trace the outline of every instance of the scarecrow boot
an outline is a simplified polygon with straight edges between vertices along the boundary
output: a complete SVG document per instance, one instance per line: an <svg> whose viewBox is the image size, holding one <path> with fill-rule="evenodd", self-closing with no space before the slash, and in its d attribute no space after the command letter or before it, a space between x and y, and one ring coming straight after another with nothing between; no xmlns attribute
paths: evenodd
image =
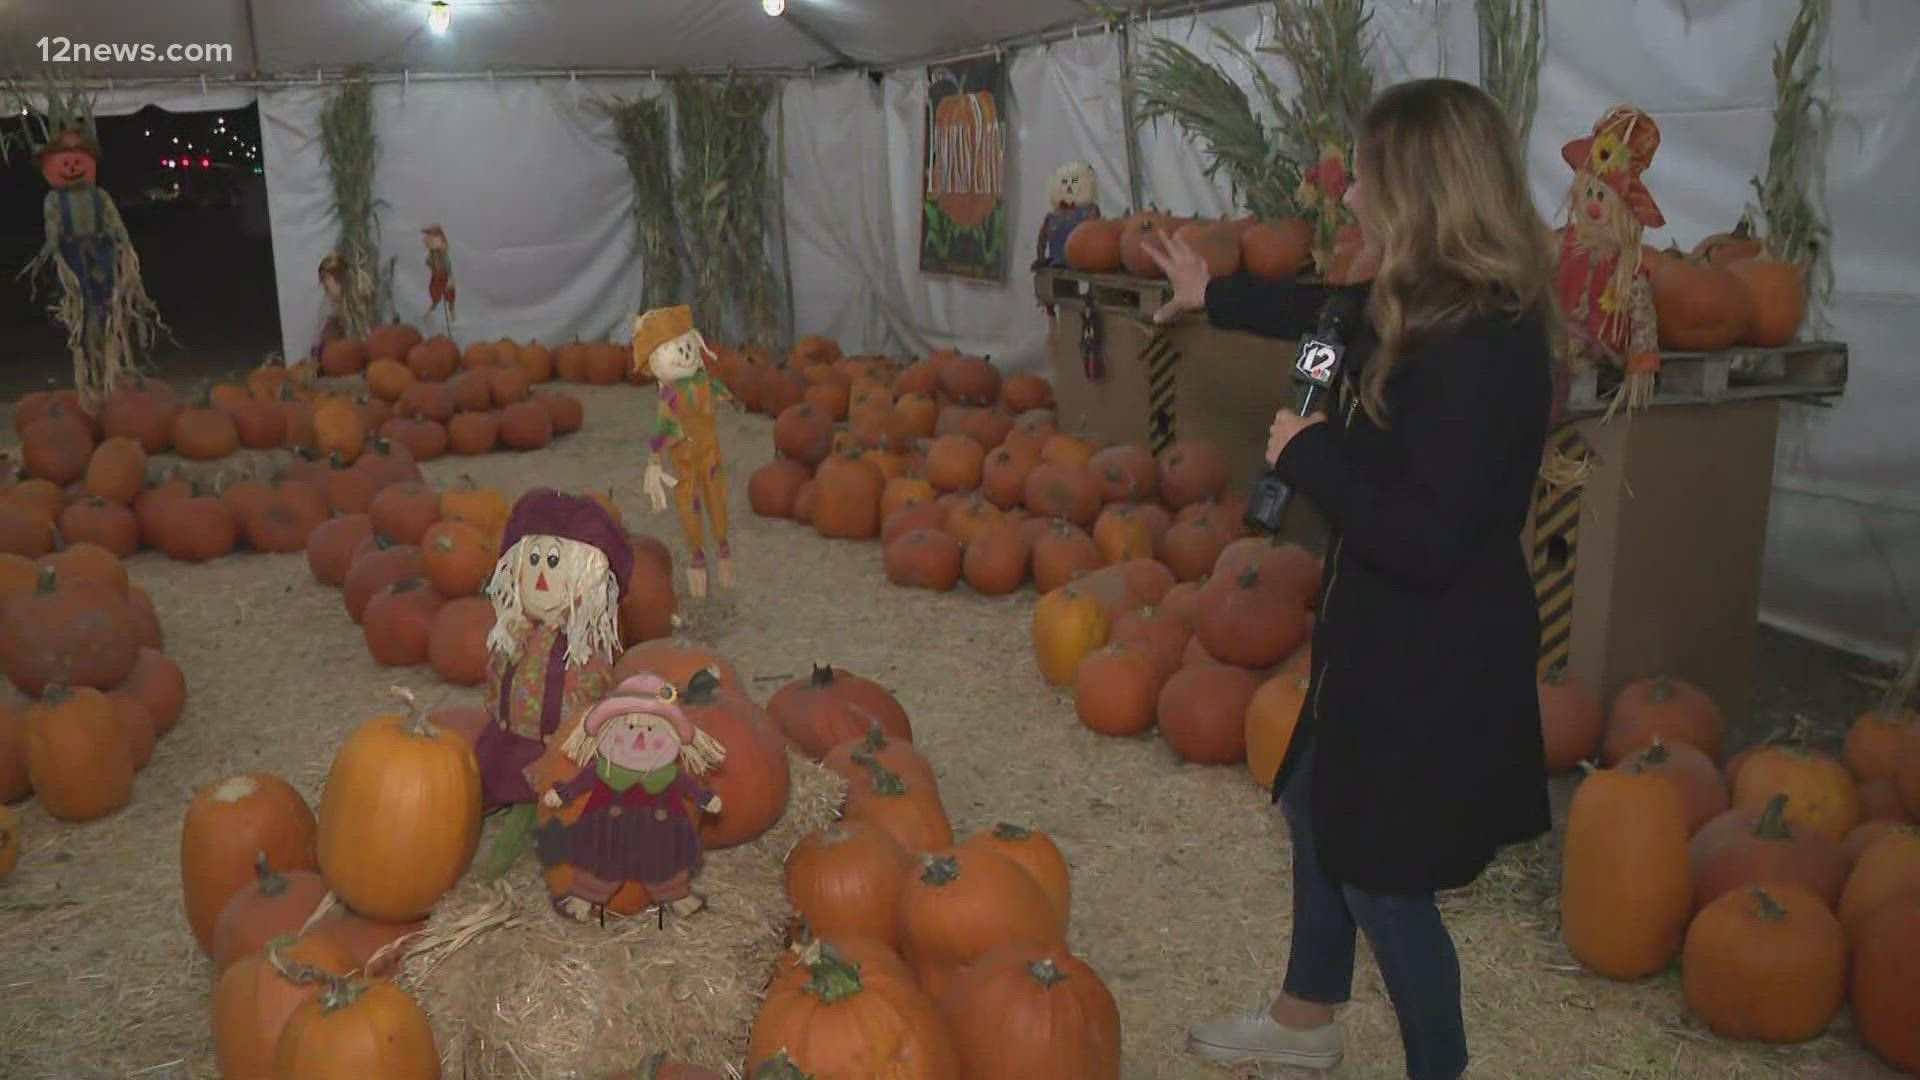
<svg viewBox="0 0 1920 1080"><path fill-rule="evenodd" d="M690 597L703 598L707 595L707 573L704 549L696 547L693 551L686 570L687 587Z"/></svg>
<svg viewBox="0 0 1920 1080"><path fill-rule="evenodd" d="M717 559L716 571L718 587L725 589L734 587L735 577L732 569L729 545L723 540L719 545Z"/></svg>

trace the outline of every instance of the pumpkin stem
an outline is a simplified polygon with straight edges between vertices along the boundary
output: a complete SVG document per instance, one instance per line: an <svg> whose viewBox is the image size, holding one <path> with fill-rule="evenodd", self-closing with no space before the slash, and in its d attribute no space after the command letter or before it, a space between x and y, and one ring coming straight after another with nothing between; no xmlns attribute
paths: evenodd
<svg viewBox="0 0 1920 1080"><path fill-rule="evenodd" d="M71 696L71 692L66 686L59 684L49 684L43 688L41 698L44 703L57 706L65 701Z"/></svg>
<svg viewBox="0 0 1920 1080"><path fill-rule="evenodd" d="M268 962L278 974L295 985L309 985L337 978L330 973L312 964L287 958L284 954L285 950L295 944L296 938L291 935L278 935L268 941L264 950Z"/></svg>
<svg viewBox="0 0 1920 1080"><path fill-rule="evenodd" d="M812 666L812 672L810 678L810 686L815 689L823 688L833 683L836 677L831 664L823 661L815 661Z"/></svg>
<svg viewBox="0 0 1920 1080"><path fill-rule="evenodd" d="M1750 887L1749 894L1755 900L1754 914L1765 921L1777 921L1786 917L1789 912L1771 896L1764 886L1756 884Z"/></svg>
<svg viewBox="0 0 1920 1080"><path fill-rule="evenodd" d="M323 1013L331 1013L352 1005L371 986L366 980L358 978L345 978L329 974L326 977L325 985L318 999Z"/></svg>
<svg viewBox="0 0 1920 1080"><path fill-rule="evenodd" d="M904 796L909 790L900 776L880 763L873 755L864 751L855 751L851 756L852 762L868 770L871 776L871 787L874 794L889 796Z"/></svg>
<svg viewBox="0 0 1920 1080"><path fill-rule="evenodd" d="M404 729L407 734L418 737L438 737L441 733L439 728L428 720L426 713L420 706L418 696L410 689L397 685L391 685L388 690L403 702L407 710Z"/></svg>
<svg viewBox="0 0 1920 1080"><path fill-rule="evenodd" d="M52 565L41 566L36 576L36 595L47 595L53 593L57 587L57 574L55 569Z"/></svg>
<svg viewBox="0 0 1920 1080"><path fill-rule="evenodd" d="M1236 579L1236 584L1243 589L1250 589L1259 583L1259 575L1257 570L1254 566L1250 565L1243 569Z"/></svg>
<svg viewBox="0 0 1920 1080"><path fill-rule="evenodd" d="M957 858L951 855L939 855L927 853L921 856L920 863L921 868L920 879L923 883L934 886L947 885L961 876Z"/></svg>
<svg viewBox="0 0 1920 1080"><path fill-rule="evenodd" d="M1066 980L1068 976L1060 970L1054 960L1049 957L1044 957L1028 965L1028 975L1046 986L1050 987Z"/></svg>
<svg viewBox="0 0 1920 1080"><path fill-rule="evenodd" d="M1031 829L1011 823L1001 822L993 826L991 833L997 839L1009 841L1025 841L1032 838L1033 834Z"/></svg>
<svg viewBox="0 0 1920 1080"><path fill-rule="evenodd" d="M1757 820L1752 833L1755 837L1772 841L1790 841L1793 837L1792 829L1784 814L1789 800L1785 793L1773 795Z"/></svg>
<svg viewBox="0 0 1920 1080"><path fill-rule="evenodd" d="M806 989L824 1004L833 1004L858 994L863 988L857 966L848 962L823 942L816 941L808 944L801 960L812 976Z"/></svg>
<svg viewBox="0 0 1920 1080"><path fill-rule="evenodd" d="M1637 764L1640 768L1649 767L1656 767L1667 763L1671 758L1671 752L1659 736L1655 735L1649 746L1643 750L1639 756Z"/></svg>
<svg viewBox="0 0 1920 1080"><path fill-rule="evenodd" d="M868 755L874 754L886 748L887 741L883 727L876 718L870 721L861 746L862 751Z"/></svg>
<svg viewBox="0 0 1920 1080"><path fill-rule="evenodd" d="M682 700L688 705L712 705L717 699L716 691L720 685L717 667L711 665L694 672L690 678L682 694Z"/></svg>
<svg viewBox="0 0 1920 1080"><path fill-rule="evenodd" d="M260 849L256 854L255 867L258 889L261 895L269 897L276 897L284 893L288 886L286 878L271 868L266 852Z"/></svg>
<svg viewBox="0 0 1920 1080"><path fill-rule="evenodd" d="M1647 692L1648 701L1656 704L1665 702L1675 697L1675 690L1665 675L1655 676Z"/></svg>
<svg viewBox="0 0 1920 1080"><path fill-rule="evenodd" d="M751 1080L814 1080L812 1074L804 1073L783 1048L772 1057L765 1060L754 1068Z"/></svg>

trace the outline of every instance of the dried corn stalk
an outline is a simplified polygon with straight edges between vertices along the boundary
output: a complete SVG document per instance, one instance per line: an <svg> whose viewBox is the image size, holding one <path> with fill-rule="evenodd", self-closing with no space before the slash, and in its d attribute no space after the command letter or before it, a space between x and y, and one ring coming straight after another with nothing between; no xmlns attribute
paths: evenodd
<svg viewBox="0 0 1920 1080"><path fill-rule="evenodd" d="M679 302L686 282L675 194L670 127L666 102L658 98L621 98L608 102L591 103L611 121L613 142L628 165L634 193L633 214L637 244L644 266L642 294L635 310L650 310Z"/></svg>
<svg viewBox="0 0 1920 1080"><path fill-rule="evenodd" d="M731 77L721 80L681 76L672 82L676 134L683 166L676 191L693 277L692 299L697 324L717 332L731 324L748 340L777 346L785 341L782 297L767 248L775 197L766 128L768 112L779 87L772 80Z"/></svg>
<svg viewBox="0 0 1920 1080"><path fill-rule="evenodd" d="M1299 83L1299 91L1291 102L1274 101L1276 124L1283 138L1282 151L1295 160L1309 162L1319 158L1321 148L1329 143L1345 148L1353 146L1360 121L1374 95L1375 84L1370 62L1372 32L1368 0L1274 0L1275 40L1258 51L1285 59Z"/></svg>
<svg viewBox="0 0 1920 1080"><path fill-rule="evenodd" d="M1809 278L1809 300L1826 300L1832 289L1832 270L1828 252L1829 229L1812 198L1825 148L1830 104L1815 93L1814 83L1821 70L1817 55L1824 41L1830 13L1830 0L1804 0L1784 42L1775 47L1772 67L1776 85L1775 124L1765 176L1751 179L1757 198L1757 212L1764 225L1763 239L1770 255L1806 266Z"/></svg>
<svg viewBox="0 0 1920 1080"><path fill-rule="evenodd" d="M1204 172L1209 179L1224 175L1236 200L1252 213L1266 220L1295 213L1294 193L1299 181L1299 165L1278 153L1276 135L1255 113L1246 93L1218 65L1205 60L1180 43L1166 38L1147 39L1127 90L1137 99L1136 127L1168 119L1187 137L1201 146L1207 162ZM1271 102L1279 95L1256 64L1248 64ZM1220 33L1220 40L1247 55L1237 42Z"/></svg>
<svg viewBox="0 0 1920 1080"><path fill-rule="evenodd" d="M1480 69L1482 86L1504 107L1523 152L1528 141L1538 99L1538 74L1543 54L1545 10L1543 0L1475 0L1481 35Z"/></svg>
<svg viewBox="0 0 1920 1080"><path fill-rule="evenodd" d="M390 294L391 283L380 273L378 212L385 205L373 196L374 171L379 151L373 123L370 83L357 77L341 84L320 113L320 144L328 169L333 198L332 212L338 223L336 250L348 267L340 308L344 334L349 338L363 338L379 320L379 299Z"/></svg>

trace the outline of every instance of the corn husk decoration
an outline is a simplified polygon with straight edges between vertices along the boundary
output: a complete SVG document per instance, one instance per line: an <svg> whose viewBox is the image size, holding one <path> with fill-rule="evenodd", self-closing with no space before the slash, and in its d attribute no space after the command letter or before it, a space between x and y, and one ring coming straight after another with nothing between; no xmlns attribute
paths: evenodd
<svg viewBox="0 0 1920 1080"><path fill-rule="evenodd" d="M43 200L44 244L19 275L30 280L50 269L59 286L59 296L48 309L65 330L74 368L74 385L83 405L90 408L102 402L122 377L139 370L139 357L166 328L144 286L138 255L113 198L96 182L100 151L90 99L78 92L63 92L49 82L38 110L18 84L0 84L0 103L21 117L19 129L0 138L0 159L9 158L15 146L32 153L50 189Z"/></svg>
<svg viewBox="0 0 1920 1080"><path fill-rule="evenodd" d="M380 148L373 127L371 88L366 80L355 78L340 84L320 113L320 147L328 168L333 211L339 231L334 248L341 265L338 316L343 337L359 341L378 323L382 297L386 295L390 309L392 259L383 278L376 263L379 245L377 212L381 204L373 197L373 178Z"/></svg>

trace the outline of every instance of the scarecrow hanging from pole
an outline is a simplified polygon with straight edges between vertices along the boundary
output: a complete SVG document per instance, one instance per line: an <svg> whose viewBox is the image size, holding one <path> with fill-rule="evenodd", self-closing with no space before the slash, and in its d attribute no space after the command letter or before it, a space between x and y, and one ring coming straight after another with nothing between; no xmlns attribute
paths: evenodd
<svg viewBox="0 0 1920 1080"><path fill-rule="evenodd" d="M1608 409L1608 417L1624 406L1629 413L1650 403L1661 358L1649 273L1642 265L1642 237L1645 227L1661 227L1666 220L1641 179L1661 141L1658 127L1648 114L1629 105L1615 105L1595 125L1591 134L1565 144L1562 157L1574 171L1565 227L1561 230L1556 295L1568 323L1568 360L1579 370L1605 362L1624 371L1624 380Z"/></svg>
<svg viewBox="0 0 1920 1080"><path fill-rule="evenodd" d="M707 594L707 566L704 546L703 517L710 518L718 547L716 570L720 588L734 585L727 534L727 487L716 427L716 409L720 400L739 405L722 384L710 376L705 361L713 352L693 325L691 307L682 305L651 310L635 318L632 345L633 367L656 377L660 399L642 486L655 511L666 509L668 486L674 489L673 501L690 550L687 574L688 592L696 598ZM659 459L663 450L674 468L671 476L662 469Z"/></svg>
<svg viewBox="0 0 1920 1080"><path fill-rule="evenodd" d="M138 369L137 353L151 347L155 332L165 330L156 306L145 291L138 256L112 197L96 183L100 149L89 100L80 95L47 90L42 121L17 86L6 84L3 104L21 116L21 131L0 139L0 161L15 140L31 148L49 190L43 201L45 244L19 275L31 279L50 264L60 287L60 297L48 309L66 330L74 367L74 385L84 407L91 409L103 401L121 377Z"/></svg>
<svg viewBox="0 0 1920 1080"><path fill-rule="evenodd" d="M455 314L455 285L446 236L441 226L436 223L422 229L422 237L427 250L426 264L430 272L428 291L431 303L423 319L430 320L436 309L441 309L444 300L443 314L446 331L450 337Z"/></svg>

